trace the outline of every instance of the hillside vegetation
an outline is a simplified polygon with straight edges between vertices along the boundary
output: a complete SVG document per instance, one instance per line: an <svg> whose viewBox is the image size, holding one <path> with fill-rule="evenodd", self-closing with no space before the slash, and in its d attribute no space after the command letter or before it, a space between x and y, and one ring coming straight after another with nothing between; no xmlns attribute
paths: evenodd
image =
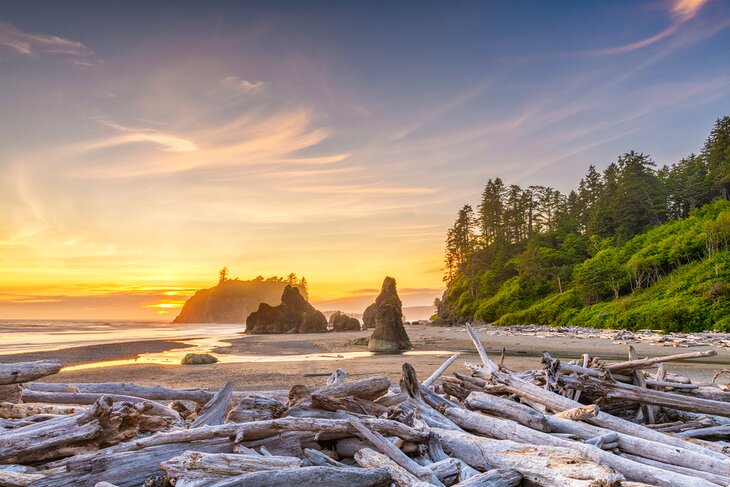
<svg viewBox="0 0 730 487"><path fill-rule="evenodd" d="M621 156L600 175L592 165L577 189L566 195L545 186L506 186L499 178L488 181L476 211L468 204L461 209L453 227L448 231L446 250L446 291L438 306L438 318L451 322L475 319L501 325L528 324L572 325L636 329L647 328L671 331L730 330L730 130L730 116L718 120L698 156L693 154L674 164L657 169L650 157L631 151Z"/></svg>

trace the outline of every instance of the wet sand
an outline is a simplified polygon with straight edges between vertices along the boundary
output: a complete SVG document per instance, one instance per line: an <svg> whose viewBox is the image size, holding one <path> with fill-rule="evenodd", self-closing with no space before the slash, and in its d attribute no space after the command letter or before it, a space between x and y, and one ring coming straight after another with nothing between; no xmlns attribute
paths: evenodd
<svg viewBox="0 0 730 487"><path fill-rule="evenodd" d="M367 353L367 347L352 345L353 338L368 337L371 331L293 335L258 335L216 340L210 350L221 359L221 363L209 365L180 366L177 357L167 365L155 363L138 363L65 371L45 379L52 382L133 382L148 385L213 388L219 387L229 380L234 380L237 389L265 390L270 389L287 389L294 384L322 384L330 372L337 368L344 368L351 379L384 374L397 383L403 362L412 363L421 377L426 378L453 352L465 352L452 368L464 371L463 361L479 362L463 327L446 328L417 325L406 327L415 349L412 353L389 355ZM568 336L549 337L512 335L490 335L481 331L479 335L494 360L498 360L503 346L507 349L505 365L514 370L540 367L541 353L547 351L557 358L575 358L584 353L610 360L626 360L628 341ZM166 340L150 340L113 344L76 347L50 352L39 352L0 356L0 363L55 358L62 360L65 365L89 364L111 360L134 359L139 355L163 352L183 354L192 344ZM697 361L669 364L667 370L702 381L711 381L714 371L730 366L730 351L715 348L717 356ZM656 356L711 349L707 346L679 348L632 342L640 356Z"/></svg>

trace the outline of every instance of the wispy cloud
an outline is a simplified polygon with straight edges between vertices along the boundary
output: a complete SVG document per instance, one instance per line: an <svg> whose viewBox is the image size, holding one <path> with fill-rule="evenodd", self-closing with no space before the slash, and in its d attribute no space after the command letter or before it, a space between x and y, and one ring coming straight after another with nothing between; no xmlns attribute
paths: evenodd
<svg viewBox="0 0 730 487"><path fill-rule="evenodd" d="M0 46L4 46L21 55L31 56L35 56L43 54L51 54L69 56L79 56L84 57L93 55L93 50L87 46L80 42L53 35L26 32L6 22L0 22ZM89 61L77 61L80 63L89 64Z"/></svg>
<svg viewBox="0 0 730 487"><path fill-rule="evenodd" d="M696 16L707 0L676 0L669 11L672 21L670 25L660 32L646 38L630 43L610 48L594 51L591 54L598 56L620 54L644 48L660 41L673 35L686 23Z"/></svg>
<svg viewBox="0 0 730 487"><path fill-rule="evenodd" d="M264 87L264 83L261 81L254 81L254 82L239 78L235 76L228 76L222 80L221 84L234 94L239 95L256 93L261 91Z"/></svg>

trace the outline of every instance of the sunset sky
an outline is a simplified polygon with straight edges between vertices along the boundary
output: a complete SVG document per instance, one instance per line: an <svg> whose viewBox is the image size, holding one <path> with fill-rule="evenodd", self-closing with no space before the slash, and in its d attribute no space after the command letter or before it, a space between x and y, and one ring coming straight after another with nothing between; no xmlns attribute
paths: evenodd
<svg viewBox="0 0 730 487"><path fill-rule="evenodd" d="M501 176L507 184L543 184L569 191L592 163L602 168L630 149L648 153L661 165L698 150L716 118L730 114L730 3L724 0L503 2L224 2L2 1L0 14L0 318L171 319L192 290L214 285L222 265L242 279L295 272L310 282L310 299L324 310L361 311L386 274L396 277L406 306L427 305L442 292L442 254L446 230L465 201L475 203L488 177Z"/></svg>

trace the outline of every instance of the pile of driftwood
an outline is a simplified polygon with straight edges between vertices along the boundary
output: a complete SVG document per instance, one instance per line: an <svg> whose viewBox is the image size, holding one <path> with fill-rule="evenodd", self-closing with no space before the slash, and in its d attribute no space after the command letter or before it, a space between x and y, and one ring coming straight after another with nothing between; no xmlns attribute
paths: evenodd
<svg viewBox="0 0 730 487"><path fill-rule="evenodd" d="M541 338L550 338L554 337L580 339L599 339L623 342L643 342L657 346L683 348L711 346L723 349L730 349L730 333L714 332L680 333L668 333L652 330L640 330L636 331L601 329L574 326L558 327L531 325L507 326L499 326L483 325L476 330L483 334L495 336L529 336Z"/></svg>
<svg viewBox="0 0 730 487"><path fill-rule="evenodd" d="M714 350L641 360L632 353L626 362L606 364L587 356L568 364L545 354L542 370L514 372L491 360L471 327L466 326L482 361L456 372L458 354L451 357L429 377L420 383L412 366L404 364L398 387L382 376L347 381L345 370L339 369L320 387L296 385L288 391L248 392L234 391L231 382L216 392L114 383L57 384L32 381L60 371L60 363L49 361L0 365L0 486L266 486L273 485L318 486L480 486L503 487L522 485L559 486L729 486L730 462L724 440L730 437L730 393L713 384L697 384L664 370L665 362L713 355Z"/></svg>

